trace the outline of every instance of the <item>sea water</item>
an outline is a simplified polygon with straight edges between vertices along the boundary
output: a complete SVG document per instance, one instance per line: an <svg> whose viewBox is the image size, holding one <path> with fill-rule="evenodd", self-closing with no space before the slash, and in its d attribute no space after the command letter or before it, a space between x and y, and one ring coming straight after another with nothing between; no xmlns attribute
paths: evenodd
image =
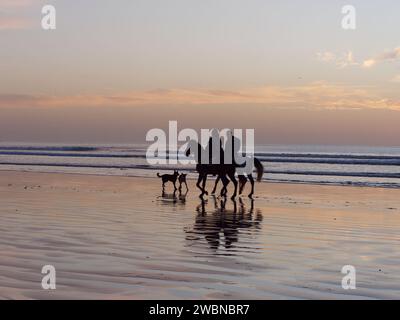
<svg viewBox="0 0 400 320"><path fill-rule="evenodd" d="M400 147L315 146L264 145L266 146L256 146L256 155L262 162L265 168L264 181L279 182L348 185L400 188ZM189 172L189 177L195 177L194 165L149 165L145 156L147 146L138 144L92 145L80 145L0 143L0 170L89 174L135 176L155 177L156 172L164 172L176 169Z"/></svg>

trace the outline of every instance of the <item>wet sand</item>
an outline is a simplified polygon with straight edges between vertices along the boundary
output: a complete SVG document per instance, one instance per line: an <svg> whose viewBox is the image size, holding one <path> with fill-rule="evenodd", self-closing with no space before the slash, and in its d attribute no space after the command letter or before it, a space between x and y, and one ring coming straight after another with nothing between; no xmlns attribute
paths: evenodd
<svg viewBox="0 0 400 320"><path fill-rule="evenodd" d="M0 177L0 299L264 299L319 299L400 298L400 276L398 247L400 243L400 190L372 188L262 183L256 185L256 196L253 202L245 197L236 201L223 201L209 196L203 203L199 198L193 181L189 181L190 192L185 196L173 195L171 185L162 196L160 179L39 173L2 172ZM344 265L353 265L357 271L357 289L348 291L341 288L342 277L341 270ZM41 289L42 265L55 265L57 290Z"/></svg>

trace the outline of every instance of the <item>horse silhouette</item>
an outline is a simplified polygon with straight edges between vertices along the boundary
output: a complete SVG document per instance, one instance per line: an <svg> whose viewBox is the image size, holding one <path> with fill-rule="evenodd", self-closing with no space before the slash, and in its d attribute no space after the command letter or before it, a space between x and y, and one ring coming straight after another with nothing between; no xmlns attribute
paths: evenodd
<svg viewBox="0 0 400 320"><path fill-rule="evenodd" d="M239 195L241 195L247 182L250 181L251 187L251 191L248 196L251 199L254 193L254 179L252 175L252 172L248 172L244 168L238 167L237 169L239 184ZM218 176L215 182L214 187L211 193L211 194L215 194L217 186L220 180L222 180L223 186L221 190L221 196L227 195L226 194L227 190L227 186L229 183L229 181L223 181L224 177ZM261 181L264 170L262 163L256 158L253 158L254 164L254 166L257 170L257 182ZM251 171L254 169L252 167Z"/></svg>
<svg viewBox="0 0 400 320"><path fill-rule="evenodd" d="M234 161L227 164L223 161L220 163L209 163L207 156L204 164L201 155L205 153L205 149L195 140L188 141L188 147L185 153L186 156L198 153L195 157L196 165L196 170L199 174L199 176L196 185L201 191L200 198L208 194L205 188L207 177L209 175L217 176L216 185L220 179L224 185L221 191L221 196L226 196L227 192L227 187L230 178L234 185L234 192L231 198L236 198L238 191L238 182L235 176L236 172L238 173L240 182L248 179L251 183L252 187L251 193L249 195L250 199L254 193L254 181L252 174L253 169L255 168L257 172L257 181L261 181L264 171L264 167L258 159L254 157L246 157L244 164L239 164ZM250 168L248 165L249 161L254 163ZM224 156L220 154L220 159L224 160ZM220 153L223 153L222 149Z"/></svg>

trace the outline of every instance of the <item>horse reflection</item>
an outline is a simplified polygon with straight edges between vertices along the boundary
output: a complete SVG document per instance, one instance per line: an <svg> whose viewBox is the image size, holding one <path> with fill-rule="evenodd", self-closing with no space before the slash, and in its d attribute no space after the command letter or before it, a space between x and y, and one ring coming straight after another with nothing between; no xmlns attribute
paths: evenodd
<svg viewBox="0 0 400 320"><path fill-rule="evenodd" d="M197 213L193 227L189 230L186 230L187 235L186 240L200 240L203 236L211 249L216 250L221 247L227 249L231 249L235 243L239 241L239 235L241 230L246 229L257 232L261 227L262 215L260 210L254 211L254 200L250 200L250 208L246 208L241 197L238 204L236 200L231 200L234 208L227 209L227 198L219 199L213 197L213 204L214 210L208 214L206 209L209 202L203 199L196 209Z"/></svg>

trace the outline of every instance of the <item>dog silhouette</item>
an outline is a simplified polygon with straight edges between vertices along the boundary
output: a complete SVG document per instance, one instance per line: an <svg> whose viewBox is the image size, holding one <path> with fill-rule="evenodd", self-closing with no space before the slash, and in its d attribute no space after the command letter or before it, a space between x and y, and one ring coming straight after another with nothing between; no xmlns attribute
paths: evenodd
<svg viewBox="0 0 400 320"><path fill-rule="evenodd" d="M177 170L176 171L175 169L173 174L167 174L159 175L161 174L157 173L157 176L162 179L162 185L163 191L165 188L165 184L168 182L172 182L174 186L174 190L177 190L176 183L177 179L179 174Z"/></svg>

